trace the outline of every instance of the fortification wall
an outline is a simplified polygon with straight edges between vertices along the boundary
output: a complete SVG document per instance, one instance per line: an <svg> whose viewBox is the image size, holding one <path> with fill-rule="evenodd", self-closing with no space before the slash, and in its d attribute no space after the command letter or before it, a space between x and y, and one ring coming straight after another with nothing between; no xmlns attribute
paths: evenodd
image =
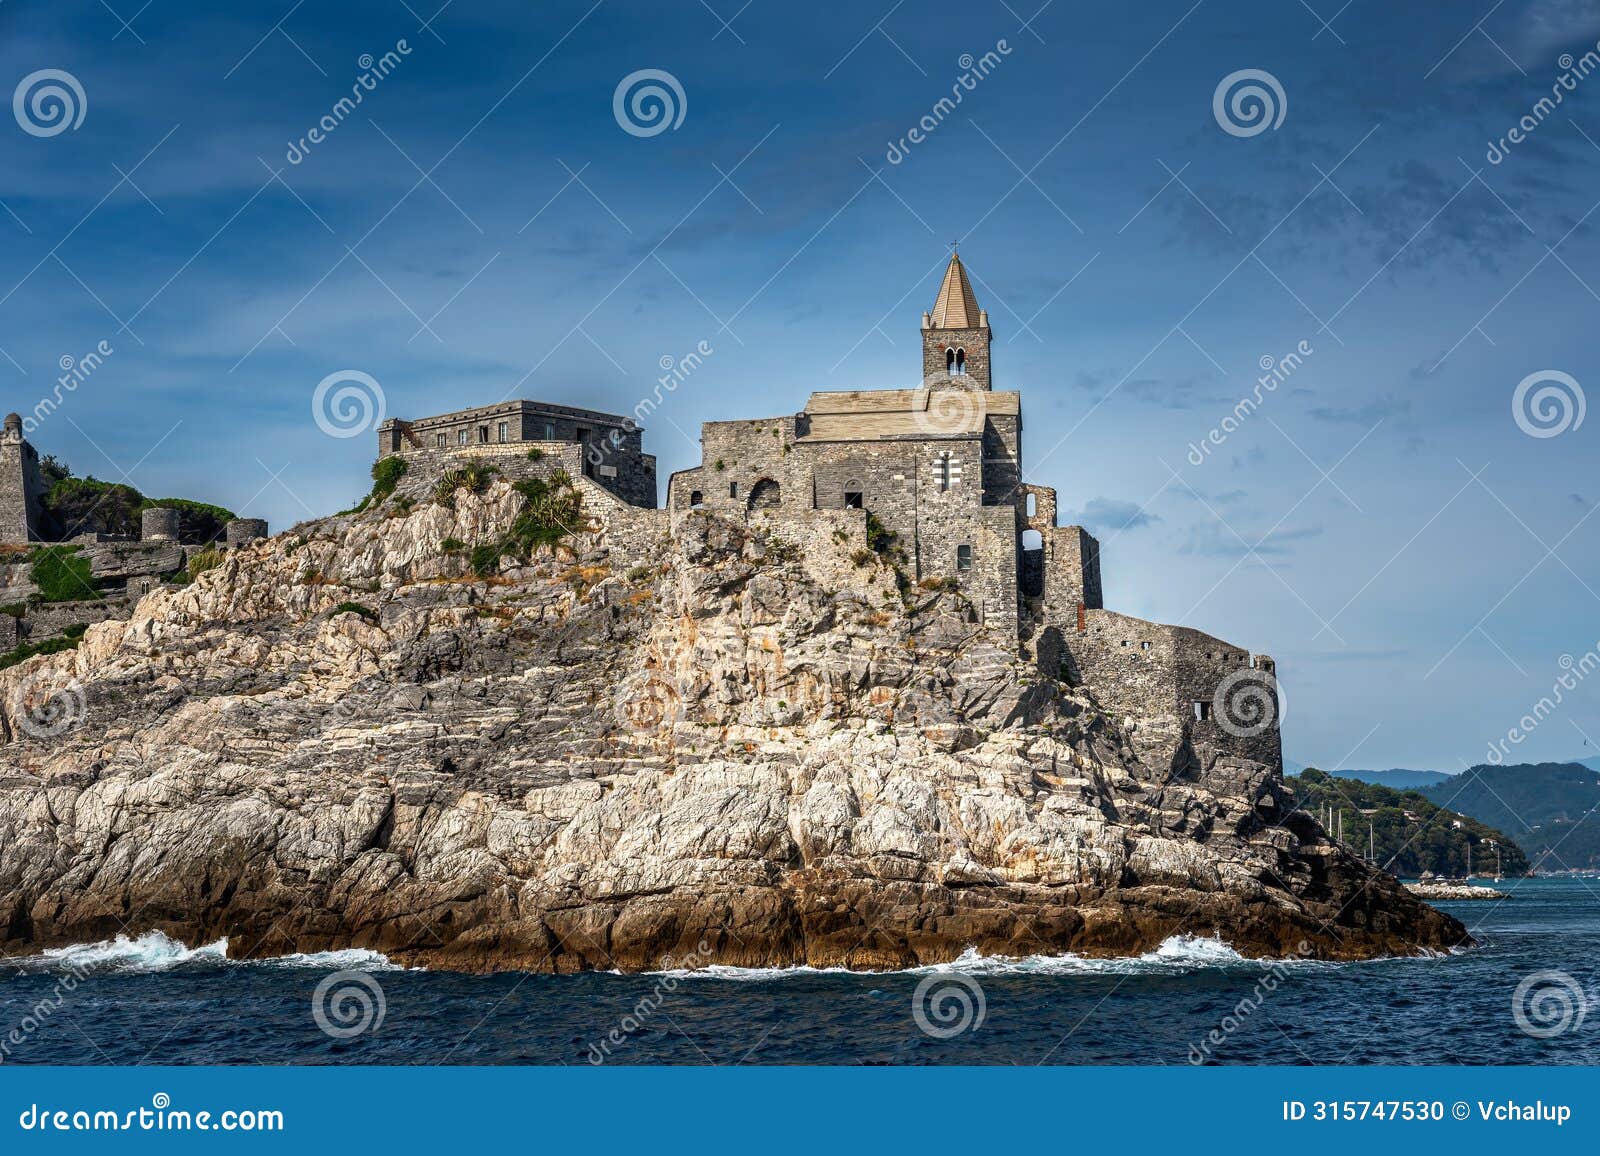
<svg viewBox="0 0 1600 1156"><path fill-rule="evenodd" d="M1156 730L1157 746L1175 747L1182 737L1281 769L1281 743L1277 725L1279 706L1275 689L1275 666L1268 656L1257 656L1200 631L1159 624L1105 610L1085 610L1082 629L1056 625L1038 654L1042 669L1052 658L1069 684L1086 686L1105 710L1120 718L1167 718L1172 726ZM1262 688L1258 700L1266 711L1260 718L1271 722L1257 733L1248 733L1252 721L1239 705L1250 698L1252 686Z"/></svg>
<svg viewBox="0 0 1600 1156"><path fill-rule="evenodd" d="M420 494L419 484L425 484L428 491L447 470L458 469L474 461L485 461L511 480L533 477L545 477L555 468L565 469L574 479L584 478L631 505L653 510L656 504L655 456L646 454L619 454L609 460L611 464L594 467L585 446L573 442L551 441L527 441L500 443L470 444L439 451L414 449L396 455L407 462L407 473L400 490ZM535 461L528 456L533 449L542 455Z"/></svg>
<svg viewBox="0 0 1600 1156"><path fill-rule="evenodd" d="M0 543L24 543L37 539L43 486L35 449L23 438L20 423L8 424L0 433Z"/></svg>

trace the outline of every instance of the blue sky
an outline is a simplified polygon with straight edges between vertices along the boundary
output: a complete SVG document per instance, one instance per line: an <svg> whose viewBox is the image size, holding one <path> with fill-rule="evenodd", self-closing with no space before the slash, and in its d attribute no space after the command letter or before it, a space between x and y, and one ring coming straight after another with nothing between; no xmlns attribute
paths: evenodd
<svg viewBox="0 0 1600 1156"><path fill-rule="evenodd" d="M1600 491L1590 470L1600 419L1534 438L1513 418L1513 394L1530 374L1566 373L1580 392L1600 380L1592 336L1600 322L1600 77L1578 79L1495 164L1486 155L1600 38L1600 4L1567 0L1465 3L1153 1L1091 17L1065 0L780 5L771 1L515 3L430 0L220 4L0 2L0 74L9 90L42 68L70 73L87 102L81 124L50 135L0 129L0 373L10 409L28 412L53 390L59 364L107 342L114 352L30 436L82 473L224 504L279 526L341 508L366 489L374 438L331 438L312 420L312 391L328 374L357 369L380 382L388 415L418 416L519 395L625 412L652 391L662 363L706 342L714 351L652 420L645 439L665 475L695 462L700 421L796 411L810 390L906 386L919 378L917 324L956 237L995 330L995 385L1023 391L1027 470L1101 536L1110 607L1197 627L1278 658L1287 700L1286 755L1301 763L1458 769L1478 761L1600 638ZM645 68L671 73L685 94L681 124L652 136L625 133L612 111L621 78ZM1512 751L1526 760L1578 756L1600 731L1600 686L1580 685ZM1276 128L1225 131L1212 102L1222 78L1244 69L1268 72L1284 94ZM1211 454L1190 454L1255 388L1261 362L1304 344L1312 351ZM318 144L288 155L364 74L363 54L399 61ZM947 116L932 112L976 56L997 62ZM890 148L927 114L938 124L891 163Z"/></svg>

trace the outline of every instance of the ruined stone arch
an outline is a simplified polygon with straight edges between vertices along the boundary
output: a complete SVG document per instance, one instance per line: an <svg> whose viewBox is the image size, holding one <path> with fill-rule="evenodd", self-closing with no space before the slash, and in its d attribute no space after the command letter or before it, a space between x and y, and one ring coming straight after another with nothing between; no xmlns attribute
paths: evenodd
<svg viewBox="0 0 1600 1156"><path fill-rule="evenodd" d="M781 504L781 487L775 479L763 478L756 482L749 492L748 508L752 510L778 508Z"/></svg>

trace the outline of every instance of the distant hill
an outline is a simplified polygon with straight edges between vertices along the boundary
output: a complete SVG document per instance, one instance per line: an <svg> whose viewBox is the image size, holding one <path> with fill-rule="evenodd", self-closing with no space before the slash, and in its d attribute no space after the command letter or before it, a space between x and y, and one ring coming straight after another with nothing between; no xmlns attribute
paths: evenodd
<svg viewBox="0 0 1600 1156"><path fill-rule="evenodd" d="M1503 872L1509 876L1527 874L1530 860L1512 836L1470 817L1438 806L1418 791L1403 791L1347 777L1335 778L1309 767L1300 776L1284 780L1301 808L1321 818L1327 813L1343 816L1345 842L1360 854L1367 854L1370 828L1374 862L1399 876L1417 876L1429 871L1439 875L1458 876L1466 874L1469 858L1475 871L1492 870L1496 862L1492 841L1498 844Z"/></svg>
<svg viewBox="0 0 1600 1156"><path fill-rule="evenodd" d="M1367 770L1340 769L1326 772L1337 778L1352 779L1400 790L1413 790L1443 782L1453 777L1443 772L1407 769Z"/></svg>
<svg viewBox="0 0 1600 1156"><path fill-rule="evenodd" d="M1541 870L1600 866L1600 772L1580 762L1475 767L1447 782L1423 788L1421 793L1435 803L1447 806L1511 833Z"/></svg>

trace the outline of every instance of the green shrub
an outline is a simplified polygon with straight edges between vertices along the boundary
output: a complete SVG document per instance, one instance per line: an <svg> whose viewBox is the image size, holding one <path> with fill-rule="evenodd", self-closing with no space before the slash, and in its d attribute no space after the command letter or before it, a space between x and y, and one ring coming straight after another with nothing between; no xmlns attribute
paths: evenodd
<svg viewBox="0 0 1600 1156"><path fill-rule="evenodd" d="M236 517L232 511L216 505L179 498L144 499L138 509L164 508L177 510L179 514L179 538L181 542L194 544L213 541L224 535L226 523Z"/></svg>
<svg viewBox="0 0 1600 1156"><path fill-rule="evenodd" d="M883 525L875 515L869 512L866 517L866 539L868 547L876 553L883 555L888 554L894 547L897 536Z"/></svg>
<svg viewBox="0 0 1600 1156"><path fill-rule="evenodd" d="M469 565L473 573L481 577L491 576L498 572L499 564L502 553L500 546L493 544L481 544L473 548L469 557Z"/></svg>
<svg viewBox="0 0 1600 1156"><path fill-rule="evenodd" d="M380 459L372 466L371 473L374 483L370 492L351 512L361 512L379 505L392 494L408 469L408 463L402 458L390 455Z"/></svg>
<svg viewBox="0 0 1600 1156"><path fill-rule="evenodd" d="M541 460L546 456L544 451L540 448L536 446L531 448L527 452L527 456L528 460L536 462Z"/></svg>
<svg viewBox="0 0 1600 1156"><path fill-rule="evenodd" d="M4 615L19 619L25 615L27 608L26 603L20 602L0 606L0 615Z"/></svg>
<svg viewBox="0 0 1600 1156"><path fill-rule="evenodd" d="M553 545L581 527L583 515L581 495L574 486L571 476L562 470L556 470L546 479L529 479L515 483L514 488L524 497L524 507L504 537L495 543L477 545L470 554L470 566L475 574L486 577L497 573L502 557L526 558L539 545Z"/></svg>
<svg viewBox="0 0 1600 1156"><path fill-rule="evenodd" d="M354 613L366 620L375 624L379 622L379 615L375 611L361 603L350 601L345 601L338 604L333 610L331 616L336 616L346 613Z"/></svg>
<svg viewBox="0 0 1600 1156"><path fill-rule="evenodd" d="M222 550L215 548L207 548L199 551L190 558L186 569L188 580L192 582L197 579L199 575L221 564L225 558Z"/></svg>
<svg viewBox="0 0 1600 1156"><path fill-rule="evenodd" d="M482 494L499 471L494 466L479 462L470 462L462 467L446 471L436 487L433 497L435 502L453 507L457 492L464 487L476 494Z"/></svg>
<svg viewBox="0 0 1600 1156"><path fill-rule="evenodd" d="M462 540L451 537L443 540L440 545L442 550L448 553L460 552L466 548L466 544Z"/></svg>
<svg viewBox="0 0 1600 1156"><path fill-rule="evenodd" d="M64 629L60 635L38 643L28 644L20 644L11 650L0 655L0 669L15 665L37 655L58 653L76 648L87 628L87 624L75 624Z"/></svg>
<svg viewBox="0 0 1600 1156"><path fill-rule="evenodd" d="M29 559L32 564L32 580L39 590L38 599L43 602L55 602L97 599L101 597L91 573L91 562L80 554L76 546L40 546L31 552Z"/></svg>

